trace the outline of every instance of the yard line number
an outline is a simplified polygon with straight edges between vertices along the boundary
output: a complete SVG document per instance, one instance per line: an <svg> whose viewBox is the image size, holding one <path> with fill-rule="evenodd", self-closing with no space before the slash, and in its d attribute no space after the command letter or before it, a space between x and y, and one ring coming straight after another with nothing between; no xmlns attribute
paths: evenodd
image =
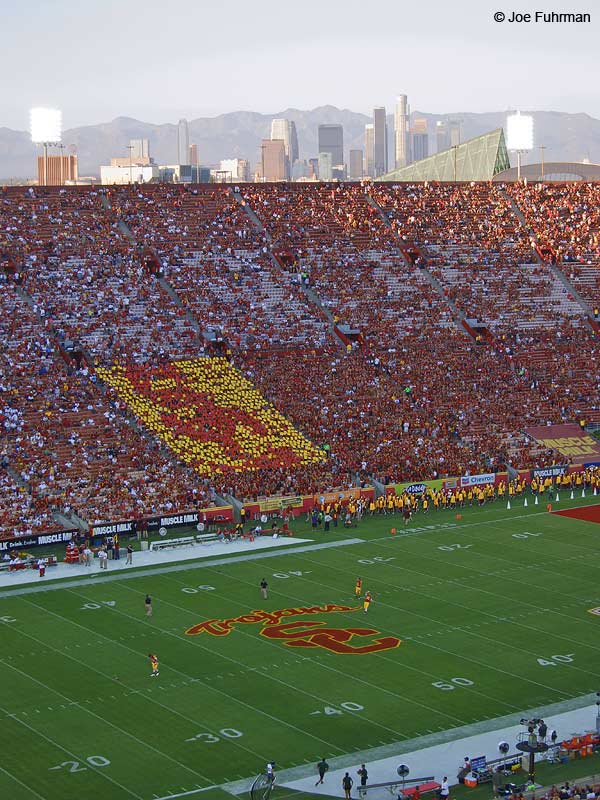
<svg viewBox="0 0 600 800"><path fill-rule="evenodd" d="M433 682L431 685L436 688L444 691L448 691L453 690L458 687L464 687L473 686L474 682L469 679L462 677L456 677L449 679L449 681L441 681Z"/></svg>
<svg viewBox="0 0 600 800"><path fill-rule="evenodd" d="M538 537L543 535L542 532L523 532L519 533L513 533L512 536L513 538L522 539L527 539L531 537Z"/></svg>
<svg viewBox="0 0 600 800"><path fill-rule="evenodd" d="M542 666L556 666L562 663L573 663L575 654L559 654L550 656L549 659L539 658L537 660L538 664Z"/></svg>
<svg viewBox="0 0 600 800"><path fill-rule="evenodd" d="M196 587L182 587L181 592L189 594L193 594L197 593L201 591L212 591L216 590L216 587L208 585L200 585Z"/></svg>
<svg viewBox="0 0 600 800"><path fill-rule="evenodd" d="M87 767L82 764L82 762L76 761L66 761L49 768L49 771L54 770L65 770L71 773L86 771ZM95 755L93 755L86 758L86 763L93 767L105 767L109 766L111 762L106 757Z"/></svg>
<svg viewBox="0 0 600 800"><path fill-rule="evenodd" d="M438 546L438 550L446 552L451 552L458 549L465 550L473 546L470 544L461 544L457 543L455 544Z"/></svg>
<svg viewBox="0 0 600 800"><path fill-rule="evenodd" d="M117 602L112 600L110 601L101 601L100 603L96 603L90 602L85 604L80 608L83 610L93 610L108 606L109 607L115 607Z"/></svg>
<svg viewBox="0 0 600 800"><path fill-rule="evenodd" d="M185 740L187 742L193 742L198 741L206 743L216 743L221 741L221 737L228 739L234 739L242 737L244 733L232 728L224 728L218 731L221 736L217 736L211 733L205 732L198 733L192 737Z"/></svg>
<svg viewBox="0 0 600 800"><path fill-rule="evenodd" d="M310 570L305 572L292 570L286 573L273 573L273 577L280 579L285 579L289 578L293 576L301 577L308 574L311 574Z"/></svg>
<svg viewBox="0 0 600 800"><path fill-rule="evenodd" d="M378 556L376 556L371 559L359 559L357 563L365 565L369 565L378 564L395 560L395 557L390 557L386 558Z"/></svg>
<svg viewBox="0 0 600 800"><path fill-rule="evenodd" d="M323 714L328 716L333 715L342 715L343 713L342 709L351 712L358 712L364 710L364 706L350 701L347 701L340 703L340 708L330 707L332 706L326 706L321 710L317 710L309 714L314 715Z"/></svg>

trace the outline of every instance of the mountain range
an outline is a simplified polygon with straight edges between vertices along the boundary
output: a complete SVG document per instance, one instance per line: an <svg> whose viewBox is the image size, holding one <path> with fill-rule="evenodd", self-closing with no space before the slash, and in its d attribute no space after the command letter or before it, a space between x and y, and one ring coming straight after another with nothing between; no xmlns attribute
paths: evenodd
<svg viewBox="0 0 600 800"><path fill-rule="evenodd" d="M344 126L344 146L346 157L350 148L364 149L364 125L372 120L367 115L331 106L322 106L311 110L288 109L272 114L238 111L189 121L189 141L197 144L201 164L216 166L220 159L238 157L257 163L261 138L269 138L271 121L274 117L284 117L294 121L297 129L301 159L317 156L317 134L319 123L338 123ZM133 138L149 138L150 154L160 164L175 164L177 149L177 123L153 124L126 117L119 117L110 122L68 129L63 134L64 153L78 152L79 175L99 175L99 165L109 164L112 157L127 157L129 140ZM540 145L545 146L544 157L546 161L583 161L600 162L600 121L584 113L572 114L548 111L527 112L533 116L536 148L524 159L524 163L538 162L541 156ZM31 143L28 132L1 127L0 132L0 182L35 177L36 156L40 151ZM416 111L410 116L427 118L430 135L429 152L436 153L435 132L436 121L460 120L462 141L505 125L507 112L435 114ZM390 155L393 153L393 115L388 115Z"/></svg>

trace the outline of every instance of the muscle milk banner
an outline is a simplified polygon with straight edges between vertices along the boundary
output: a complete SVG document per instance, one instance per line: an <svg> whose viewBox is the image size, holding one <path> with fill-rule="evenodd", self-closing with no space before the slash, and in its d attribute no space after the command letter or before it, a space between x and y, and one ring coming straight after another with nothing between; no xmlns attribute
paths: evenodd
<svg viewBox="0 0 600 800"><path fill-rule="evenodd" d="M574 464L580 464L589 463L593 461L600 461L600 443L575 424L566 424L562 425L540 426L524 429L525 434L531 437L544 446L556 450L568 460L572 458Z"/></svg>

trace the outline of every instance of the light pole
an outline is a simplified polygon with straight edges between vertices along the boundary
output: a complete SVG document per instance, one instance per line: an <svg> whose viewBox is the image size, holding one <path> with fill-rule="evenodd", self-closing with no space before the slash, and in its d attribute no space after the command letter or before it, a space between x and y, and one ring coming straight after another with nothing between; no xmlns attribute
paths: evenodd
<svg viewBox="0 0 600 800"><path fill-rule="evenodd" d="M60 185L62 186L64 185L63 170L63 152L65 148L65 145L59 142L58 147L60 151Z"/></svg>
<svg viewBox="0 0 600 800"><path fill-rule="evenodd" d="M129 180L130 186L132 183L132 151L135 147L131 144L126 147L129 151L129 162L130 182Z"/></svg>
<svg viewBox="0 0 600 800"><path fill-rule="evenodd" d="M458 145L455 145L452 147L453 151L453 163L454 181L456 184L457 178L457 157Z"/></svg>
<svg viewBox="0 0 600 800"><path fill-rule="evenodd" d="M547 147L543 145L540 145L539 148L541 152L541 178L543 182L544 180L544 151Z"/></svg>

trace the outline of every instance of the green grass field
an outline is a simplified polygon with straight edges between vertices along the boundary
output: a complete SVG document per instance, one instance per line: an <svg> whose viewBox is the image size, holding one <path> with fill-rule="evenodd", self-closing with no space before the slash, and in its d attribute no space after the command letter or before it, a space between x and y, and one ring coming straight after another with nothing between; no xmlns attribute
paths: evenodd
<svg viewBox="0 0 600 800"><path fill-rule="evenodd" d="M161 798L255 776L271 758L283 769L358 751L509 714L519 718L525 710L599 690L600 618L587 612L600 604L599 570L600 526L545 513L534 506L506 511L504 503L465 511L459 522L450 511L415 519L405 531L399 518L366 518L357 529L315 534L319 542L359 537L362 543L331 548L221 564L194 562L183 569L124 580L83 579L78 585L26 594L0 593L1 730L0 797L21 800ZM258 610L269 611L329 605L350 607L343 610L234 622L228 635L186 634L186 630L209 620L231 620ZM375 598L367 616L354 600L354 581L358 574ZM149 652L160 656L160 677L150 678ZM154 617L143 615L146 591L154 598ZM269 583L269 598L262 601L258 586L263 575ZM385 645L385 649L364 653L336 651ZM215 789L198 797L226 797ZM311 536L304 524L296 526L299 535Z"/></svg>

